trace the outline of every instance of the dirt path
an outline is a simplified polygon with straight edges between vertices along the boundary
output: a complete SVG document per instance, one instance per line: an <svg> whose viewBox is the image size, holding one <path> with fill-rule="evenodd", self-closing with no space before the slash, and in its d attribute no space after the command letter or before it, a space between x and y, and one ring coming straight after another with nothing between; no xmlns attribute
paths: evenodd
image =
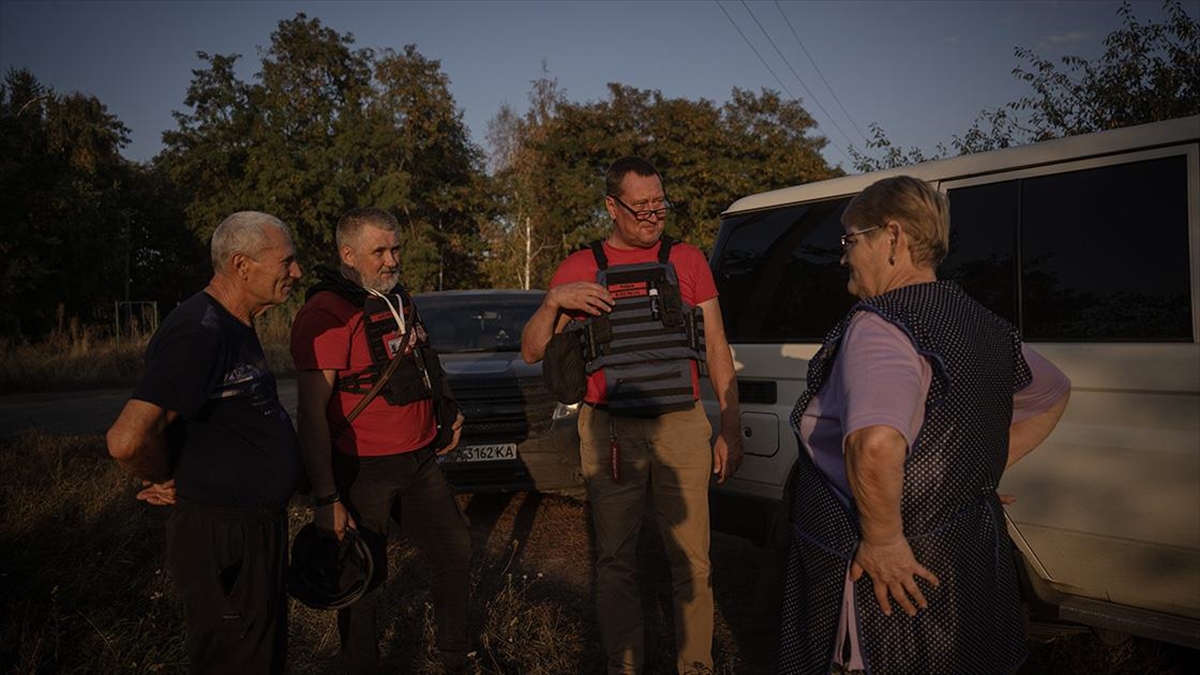
<svg viewBox="0 0 1200 675"><path fill-rule="evenodd" d="M29 429L39 429L48 433L102 433L111 425L131 394L132 388L12 394L0 396L0 438ZM285 379L278 382L281 403L294 418L297 402L296 384L294 379Z"/></svg>

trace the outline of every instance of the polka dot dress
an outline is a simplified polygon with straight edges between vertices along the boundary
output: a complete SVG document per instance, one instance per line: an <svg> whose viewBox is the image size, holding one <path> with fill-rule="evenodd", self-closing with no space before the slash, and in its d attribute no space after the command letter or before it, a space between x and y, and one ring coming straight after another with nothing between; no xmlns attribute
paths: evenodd
<svg viewBox="0 0 1200 675"><path fill-rule="evenodd" d="M897 610L889 617L882 614L866 574L853 587L860 644L868 673L981 674L1011 672L1026 657L1014 558L995 491L1006 462L1013 393L1030 382L1032 375L1020 352L1020 339L1015 328L970 298L950 281L909 286L860 302L829 335L809 366L808 387L794 408L790 422L796 430L803 411L828 378L849 321L857 311L873 311L903 330L932 365L933 373L923 425L906 461L901 508L906 534L916 558L942 581L937 590L917 579L930 607L912 618ZM846 574L860 536L856 514L842 505L806 452L801 452L795 471L792 511L793 532L785 587L779 668L781 674L829 673Z"/></svg>

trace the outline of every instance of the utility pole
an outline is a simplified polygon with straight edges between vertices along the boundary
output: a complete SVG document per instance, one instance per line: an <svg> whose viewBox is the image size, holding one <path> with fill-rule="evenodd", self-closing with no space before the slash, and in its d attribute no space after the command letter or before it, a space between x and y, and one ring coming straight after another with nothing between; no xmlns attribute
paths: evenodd
<svg viewBox="0 0 1200 675"><path fill-rule="evenodd" d="M124 239L125 249L124 272L124 290L125 324L124 329L132 330L131 326L132 320L131 314L132 310L130 289L131 283L131 256L132 242L131 211L128 207L120 211L124 221ZM121 327L118 327L118 343L119 343Z"/></svg>

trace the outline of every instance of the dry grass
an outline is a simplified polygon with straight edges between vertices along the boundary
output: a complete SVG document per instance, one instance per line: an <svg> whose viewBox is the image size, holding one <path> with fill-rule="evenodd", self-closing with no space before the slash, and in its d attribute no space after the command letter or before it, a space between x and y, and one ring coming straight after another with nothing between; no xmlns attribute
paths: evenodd
<svg viewBox="0 0 1200 675"><path fill-rule="evenodd" d="M0 584L0 668L14 674L73 674L185 673L182 615L163 561L165 511L133 500L134 484L106 457L100 436L53 436L36 432L0 439ZM475 556L472 572L472 627L478 636L476 675L601 675L604 671L593 612L586 507L568 499L522 495L459 497L471 522ZM429 600L429 564L402 534L391 539L382 645L389 672L437 675L442 671L432 655L433 630ZM747 605L763 556L741 539L714 537L714 582L717 598L716 671L721 675L763 675L770 672L770 636L753 636L746 628L755 621ZM1197 653L1138 639L1111 648L1085 633L1037 647L1022 673L1172 674L1197 672ZM642 541L647 633L647 675L664 675L672 671L670 612L662 612L670 591L660 546L650 533ZM306 675L340 672L334 615L292 604L289 673ZM297 501L290 510L293 532L308 520L309 511Z"/></svg>
<svg viewBox="0 0 1200 675"><path fill-rule="evenodd" d="M0 338L0 391L7 393L26 391L56 391L132 385L142 373L142 357L149 336L136 336L119 342L112 337L110 332L94 327L81 326L77 321L71 321L66 327L57 329L42 340L32 344L18 341L12 338Z"/></svg>
<svg viewBox="0 0 1200 675"><path fill-rule="evenodd" d="M0 336L0 392L60 391L133 386L143 374L143 356L151 334L136 334L116 340L111 326L87 326L74 319L59 322L59 326L42 339L32 343ZM295 375L289 349L290 326L298 307L293 300L286 305L267 311L254 322L269 366L277 378Z"/></svg>

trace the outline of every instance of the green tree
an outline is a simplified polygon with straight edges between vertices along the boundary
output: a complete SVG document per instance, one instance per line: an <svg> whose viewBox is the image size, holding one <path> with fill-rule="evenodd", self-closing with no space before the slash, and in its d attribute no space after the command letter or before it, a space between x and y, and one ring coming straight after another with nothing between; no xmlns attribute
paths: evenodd
<svg viewBox="0 0 1200 675"><path fill-rule="evenodd" d="M1178 0L1169 0L1163 4L1168 17L1162 23L1139 24L1130 2L1123 2L1117 13L1122 17L1122 26L1105 37L1105 52L1093 62L1073 55L1062 58L1063 70L1026 48L1016 49L1015 56L1028 64L1014 68L1013 74L1030 85L1032 92L1008 106L1015 113L1029 113L1022 127L1033 141L1106 130L1193 115L1200 111L1200 21L1190 18Z"/></svg>
<svg viewBox="0 0 1200 675"><path fill-rule="evenodd" d="M239 55L220 56L199 52L198 57L208 64L207 68L195 70L184 101L191 113L173 112L178 128L163 133L165 150L154 159L155 170L202 198L185 199L185 221L200 240L206 240L224 217L252 203L247 175L250 165L249 159L257 139L253 88L238 79L234 71Z"/></svg>
<svg viewBox="0 0 1200 675"><path fill-rule="evenodd" d="M1190 17L1179 0L1165 0L1163 4L1167 18L1159 23L1139 23L1132 4L1124 1L1118 10L1123 25L1104 38L1104 53L1092 61L1073 55L1063 56L1059 65L1027 48L1016 47L1014 54L1020 62L1011 72L1029 85L1031 92L1001 107L982 111L965 134L953 137L950 146L956 154L981 152L1058 138L1189 116L1200 113L1200 22ZM948 149L940 144L930 158L914 147L905 153L892 145L881 128L872 124L874 138L866 144L866 149L882 151L882 160L851 148L855 168L862 173L948 156Z"/></svg>
<svg viewBox="0 0 1200 675"><path fill-rule="evenodd" d="M415 289L462 288L480 285L482 278L478 269L485 248L480 227L489 220L493 208L489 182L483 171L483 151L470 142L466 126L450 92L448 78L440 69L440 62L422 57L412 44L399 53L386 49L375 62L376 96L370 108L374 156L390 161L373 168L382 177L368 191L376 203L393 210L408 233L408 240L419 245L406 246L402 254L406 282Z"/></svg>
<svg viewBox="0 0 1200 675"><path fill-rule="evenodd" d="M121 188L131 180L127 164L118 153L127 142L127 128L94 97L75 94L60 95L42 86L28 70L11 70L0 88L0 212L6 234L0 244L0 256L6 260L0 286L0 319L5 333L36 336L50 329L61 316L98 320L105 312L105 301L116 299L122 282L121 241L111 234L120 231L123 222Z"/></svg>
<svg viewBox="0 0 1200 675"><path fill-rule="evenodd" d="M494 182L498 214L484 227L489 249L484 268L495 287L529 288L535 286L535 279L548 279L560 257L562 233L553 213L552 204L541 194L544 178L553 169L545 164L546 156L538 150L544 145L556 120L559 107L566 103L566 94L549 74L543 61L542 77L532 81L528 98L530 109L521 117L507 104L503 104L498 114L489 122L488 139L493 148Z"/></svg>
<svg viewBox="0 0 1200 675"><path fill-rule="evenodd" d="M97 98L76 93L60 94L42 86L28 70L11 70L0 88L0 218L6 233L0 244L0 255L5 259L0 286L0 333L36 339L69 318L107 327L112 324L115 300L156 300L167 308L198 285L196 269L207 257L184 225L178 199L151 168L129 162L119 155L129 131Z"/></svg>
<svg viewBox="0 0 1200 675"><path fill-rule="evenodd" d="M520 227L522 214L534 221L536 241L549 253L535 262L532 286L545 285L555 265L568 253L584 243L607 235L610 224L602 202L604 172L612 160L635 153L653 161L665 178L667 194L676 208L667 225L668 233L705 249L711 249L722 211L741 195L837 176L820 155L826 139L809 135L817 126L803 107L770 91L755 93L734 88L730 101L720 107L711 101L664 97L660 92L610 83L606 100L578 104L558 96L552 81L545 77L536 83L530 112L516 124L510 113L493 121L495 131L505 124L517 128L515 148L495 143L501 137L494 133L493 148L505 150L508 160L499 173L506 186L507 232Z"/></svg>
<svg viewBox="0 0 1200 675"><path fill-rule="evenodd" d="M364 123L363 106L370 97L371 51L354 49L352 35L341 35L300 13L293 19L280 21L263 56L258 85L252 91L255 142L250 151L246 185L249 195L264 210L278 215L291 225L302 261L332 260L336 219L345 211L358 205L361 188L353 167L354 153L362 148L356 132Z"/></svg>
<svg viewBox="0 0 1200 675"><path fill-rule="evenodd" d="M291 225L303 264L334 261L334 228L339 216L352 207L372 205L392 211L405 226L402 276L413 291L478 285L478 261L483 251L478 224L488 217L488 188L480 150L471 144L439 62L423 58L412 45L401 53L355 48L353 35L339 33L300 13L280 23L263 54L256 84L241 82L232 69L239 57L199 55L209 66L195 71L185 102L191 112L176 114L179 128L164 135L166 150L157 160L172 179L188 188L187 224L204 239L229 212L250 208L273 212Z"/></svg>

